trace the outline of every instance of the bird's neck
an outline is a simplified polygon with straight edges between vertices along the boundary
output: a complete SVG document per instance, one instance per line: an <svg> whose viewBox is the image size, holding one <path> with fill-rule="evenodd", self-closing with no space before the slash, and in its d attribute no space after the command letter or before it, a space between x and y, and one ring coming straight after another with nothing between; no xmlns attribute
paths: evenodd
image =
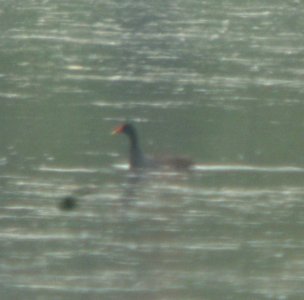
<svg viewBox="0 0 304 300"><path fill-rule="evenodd" d="M131 168L139 168L143 167L144 163L144 159L142 151L138 141L137 135L135 133L129 136L130 140L130 164Z"/></svg>

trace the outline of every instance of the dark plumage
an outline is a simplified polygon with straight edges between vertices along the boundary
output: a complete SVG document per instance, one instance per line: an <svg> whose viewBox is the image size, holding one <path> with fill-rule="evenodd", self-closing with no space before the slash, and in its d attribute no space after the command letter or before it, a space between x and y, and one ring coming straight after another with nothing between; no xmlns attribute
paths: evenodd
<svg viewBox="0 0 304 300"><path fill-rule="evenodd" d="M119 134L124 133L129 139L130 144L129 157L129 163L130 169L155 168L163 167L172 168L178 170L184 170L188 169L192 166L193 162L189 158L181 157L174 157L152 158L144 155L141 149L137 132L134 126L130 123L126 123L115 128L112 134Z"/></svg>

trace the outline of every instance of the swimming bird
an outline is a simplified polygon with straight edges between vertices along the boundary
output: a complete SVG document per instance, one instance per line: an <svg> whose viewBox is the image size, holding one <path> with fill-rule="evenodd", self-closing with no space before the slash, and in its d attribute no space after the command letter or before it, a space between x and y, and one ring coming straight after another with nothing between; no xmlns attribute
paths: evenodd
<svg viewBox="0 0 304 300"><path fill-rule="evenodd" d="M111 134L124 134L128 137L130 145L129 152L129 165L130 169L136 169L153 168L151 169L160 168L169 168L177 170L186 170L190 168L193 164L192 160L186 157L171 157L169 156L153 158L144 154L141 148L137 132L134 126L130 123L126 123L116 127Z"/></svg>

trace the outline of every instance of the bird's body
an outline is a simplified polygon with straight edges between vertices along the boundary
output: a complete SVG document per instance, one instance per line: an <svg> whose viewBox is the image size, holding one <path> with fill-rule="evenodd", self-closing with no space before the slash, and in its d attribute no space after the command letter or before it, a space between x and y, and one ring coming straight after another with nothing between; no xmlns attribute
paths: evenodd
<svg viewBox="0 0 304 300"><path fill-rule="evenodd" d="M129 163L130 169L141 169L148 168L152 169L164 167L179 170L186 170L190 168L193 163L190 159L183 157L173 157L153 158L146 156L143 152L139 143L138 135L135 127L131 124L127 123L119 126L114 129L113 133L118 134L122 133L126 135L129 139L130 144L129 155L130 155L129 159Z"/></svg>

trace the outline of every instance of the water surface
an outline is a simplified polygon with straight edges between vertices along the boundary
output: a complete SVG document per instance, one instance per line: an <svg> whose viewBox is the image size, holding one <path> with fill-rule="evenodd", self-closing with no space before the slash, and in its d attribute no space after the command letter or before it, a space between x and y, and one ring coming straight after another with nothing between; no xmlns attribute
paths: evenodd
<svg viewBox="0 0 304 300"><path fill-rule="evenodd" d="M302 24L303 6L299 1L218 1L124 1L45 1L23 0L0 4L0 21L2 32L0 40L0 103L1 144L0 148L1 226L0 299L277 299L302 299L304 271L303 216L304 177L303 146L303 28ZM196 164L191 172L155 171L137 176L127 170L127 142L125 137L110 136L112 128L125 120L132 121L138 129L145 152L182 154L192 157ZM66 197L73 197L77 203L73 210L60 210L60 202Z"/></svg>

